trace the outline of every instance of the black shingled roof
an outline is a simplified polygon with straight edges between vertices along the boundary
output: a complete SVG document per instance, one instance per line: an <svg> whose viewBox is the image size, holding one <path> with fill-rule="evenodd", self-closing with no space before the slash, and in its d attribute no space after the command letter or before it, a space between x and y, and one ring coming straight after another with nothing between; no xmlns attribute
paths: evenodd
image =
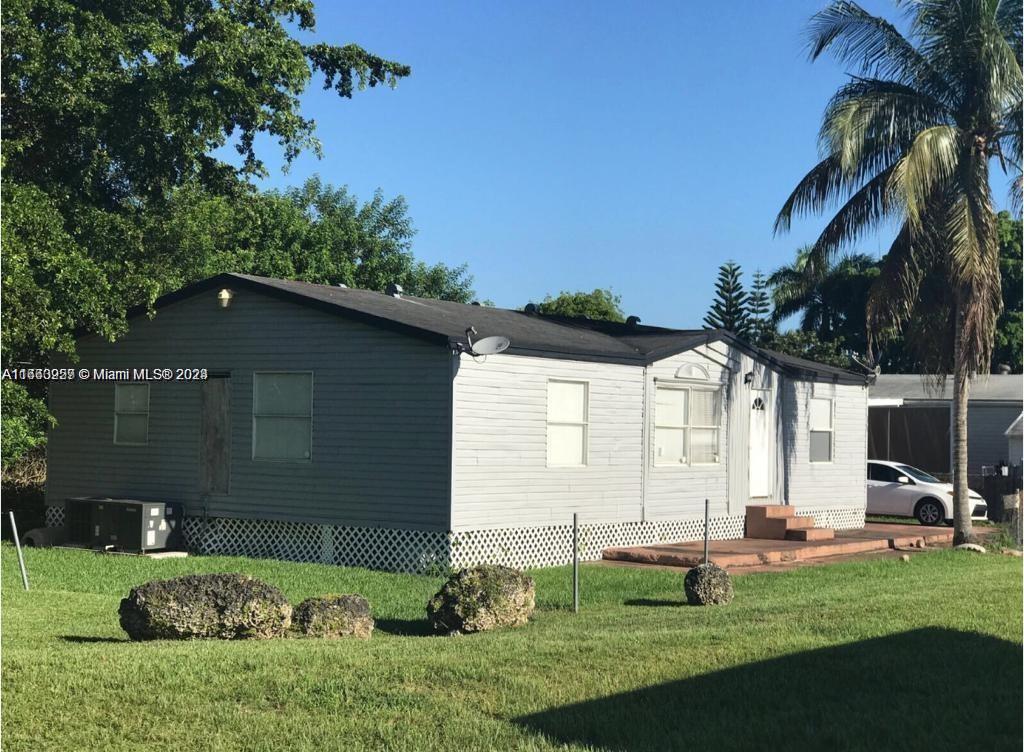
<svg viewBox="0 0 1024 752"><path fill-rule="evenodd" d="M723 330L684 330L541 314L423 298L403 294L399 297L371 291L240 274L222 274L193 284L157 299L156 309L211 289L229 287L254 291L447 346L466 345L466 329L476 328L476 338L502 334L511 340L510 354L639 365L644 365L707 343L724 341L799 378L866 384L865 375L754 347ZM132 310L130 316L145 313L145 307Z"/></svg>

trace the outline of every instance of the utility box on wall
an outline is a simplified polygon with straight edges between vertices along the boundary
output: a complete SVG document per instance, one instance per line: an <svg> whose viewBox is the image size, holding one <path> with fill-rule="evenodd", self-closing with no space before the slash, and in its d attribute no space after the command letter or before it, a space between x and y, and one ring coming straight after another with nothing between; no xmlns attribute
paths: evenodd
<svg viewBox="0 0 1024 752"><path fill-rule="evenodd" d="M66 500L69 524L74 519L74 525L68 524L69 539L73 542L88 544L95 548L112 548L132 552L180 548L181 544L182 505L174 503L91 497L79 497ZM85 511L87 507L89 523L88 535L83 539Z"/></svg>

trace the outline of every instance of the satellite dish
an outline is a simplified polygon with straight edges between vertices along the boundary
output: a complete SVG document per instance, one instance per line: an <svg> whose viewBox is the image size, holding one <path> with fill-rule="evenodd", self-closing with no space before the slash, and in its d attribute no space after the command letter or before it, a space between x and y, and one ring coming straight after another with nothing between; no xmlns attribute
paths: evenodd
<svg viewBox="0 0 1024 752"><path fill-rule="evenodd" d="M509 338L502 336L490 336L481 339L475 342L471 342L471 351L473 355L488 355L501 353L507 349L511 344Z"/></svg>

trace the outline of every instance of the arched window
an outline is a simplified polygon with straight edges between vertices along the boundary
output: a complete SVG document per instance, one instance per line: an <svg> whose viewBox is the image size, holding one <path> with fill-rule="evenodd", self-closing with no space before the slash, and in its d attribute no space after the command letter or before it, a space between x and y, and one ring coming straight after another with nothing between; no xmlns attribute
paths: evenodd
<svg viewBox="0 0 1024 752"><path fill-rule="evenodd" d="M675 374L675 378L706 381L710 379L708 372L704 367L694 364L684 364L678 368Z"/></svg>

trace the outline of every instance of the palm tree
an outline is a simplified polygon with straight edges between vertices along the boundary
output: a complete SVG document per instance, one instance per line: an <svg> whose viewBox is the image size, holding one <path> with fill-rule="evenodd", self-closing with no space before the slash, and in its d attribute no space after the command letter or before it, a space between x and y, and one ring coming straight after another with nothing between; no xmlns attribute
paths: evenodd
<svg viewBox="0 0 1024 752"><path fill-rule="evenodd" d="M967 482L967 406L971 377L989 370L995 323L1001 308L996 223L989 179L991 162L1016 175L1012 198L1020 210L1022 141L1021 0L918 0L903 2L909 31L905 36L893 25L846 0L838 0L813 16L809 27L811 60L827 52L856 71L827 104L819 136L823 158L799 183L778 214L775 231L786 231L793 216L841 204L809 252L809 263L823 264L851 242L888 221L900 227L867 304L869 334L876 339L928 318L935 326L906 328L915 347L930 351L929 366L939 379L950 368L953 374L954 496L954 542L972 539ZM943 280L941 300L923 292L936 290L935 279Z"/></svg>
<svg viewBox="0 0 1024 752"><path fill-rule="evenodd" d="M863 334L865 327L865 304L871 283L877 278L879 263L866 254L848 254L834 261L830 259L823 264L811 263L811 245L798 249L795 261L777 269L767 279L771 291L774 309L773 318L775 325L792 315L800 315L799 330L814 333L821 341L830 341L842 335L844 347L860 352L866 349Z"/></svg>

